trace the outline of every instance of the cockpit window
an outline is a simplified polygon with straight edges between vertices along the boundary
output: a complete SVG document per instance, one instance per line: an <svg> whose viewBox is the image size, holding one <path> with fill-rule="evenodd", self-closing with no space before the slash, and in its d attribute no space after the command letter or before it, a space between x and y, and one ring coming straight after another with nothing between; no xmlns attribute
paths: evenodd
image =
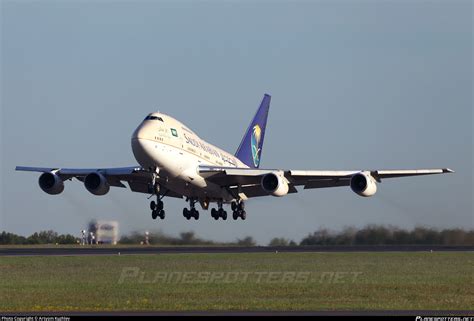
<svg viewBox="0 0 474 321"><path fill-rule="evenodd" d="M148 116L143 120L158 120L162 122L164 122L162 118L157 116L150 115Z"/></svg>

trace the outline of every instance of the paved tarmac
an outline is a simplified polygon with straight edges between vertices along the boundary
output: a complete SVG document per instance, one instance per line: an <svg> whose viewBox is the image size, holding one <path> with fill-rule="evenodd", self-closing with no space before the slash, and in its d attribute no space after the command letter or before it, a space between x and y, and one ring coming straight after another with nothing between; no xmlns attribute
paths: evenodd
<svg viewBox="0 0 474 321"><path fill-rule="evenodd" d="M263 246L242 247L220 246L164 246L160 247L150 246L124 247L118 246L78 246L76 247L6 247L0 248L0 256L78 256L101 255L120 255L167 254L190 253L272 253L279 252L286 253L290 252L294 253L317 252L432 252L447 252L445 251L454 252L458 251L467 252L474 252L474 246L432 246L428 245L384 246L289 246L285 247Z"/></svg>

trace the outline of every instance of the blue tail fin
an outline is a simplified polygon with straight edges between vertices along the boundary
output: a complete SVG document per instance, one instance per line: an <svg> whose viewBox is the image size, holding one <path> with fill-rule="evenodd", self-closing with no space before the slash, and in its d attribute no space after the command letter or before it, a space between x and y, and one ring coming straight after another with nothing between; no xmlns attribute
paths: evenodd
<svg viewBox="0 0 474 321"><path fill-rule="evenodd" d="M248 128L245 134L235 155L238 159L251 168L259 168L264 139L267 120L270 105L271 95L265 94L258 110Z"/></svg>

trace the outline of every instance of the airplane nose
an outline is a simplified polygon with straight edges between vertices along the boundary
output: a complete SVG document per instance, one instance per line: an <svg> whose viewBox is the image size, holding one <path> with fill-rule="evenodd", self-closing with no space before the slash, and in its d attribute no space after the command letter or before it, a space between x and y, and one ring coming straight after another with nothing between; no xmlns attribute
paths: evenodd
<svg viewBox="0 0 474 321"><path fill-rule="evenodd" d="M141 138L137 138L141 136L135 134L132 138L131 143L132 150L135 157L135 158L139 164L146 168L153 166L153 161L151 148L148 140Z"/></svg>
<svg viewBox="0 0 474 321"><path fill-rule="evenodd" d="M153 140L154 135L157 129L151 122L147 122L145 121L139 125L133 133L132 135L132 139L148 139Z"/></svg>
<svg viewBox="0 0 474 321"><path fill-rule="evenodd" d="M133 133L132 136L132 140L138 139L142 139L146 138L145 135L145 131L142 125L138 127L137 128Z"/></svg>
<svg viewBox="0 0 474 321"><path fill-rule="evenodd" d="M141 125L133 132L131 140L132 150L135 157L139 164L145 167L149 167L153 164L152 159L152 148L151 144L152 142L148 139L146 126Z"/></svg>

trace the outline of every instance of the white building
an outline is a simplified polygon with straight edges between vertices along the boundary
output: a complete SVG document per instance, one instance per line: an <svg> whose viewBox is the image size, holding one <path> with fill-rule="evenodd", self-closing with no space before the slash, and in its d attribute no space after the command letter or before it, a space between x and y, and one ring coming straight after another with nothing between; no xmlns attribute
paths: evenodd
<svg viewBox="0 0 474 321"><path fill-rule="evenodd" d="M93 222L89 225L89 232L93 232L97 244L111 244L116 245L118 241L119 231L119 225L118 221L110 221L101 220Z"/></svg>

